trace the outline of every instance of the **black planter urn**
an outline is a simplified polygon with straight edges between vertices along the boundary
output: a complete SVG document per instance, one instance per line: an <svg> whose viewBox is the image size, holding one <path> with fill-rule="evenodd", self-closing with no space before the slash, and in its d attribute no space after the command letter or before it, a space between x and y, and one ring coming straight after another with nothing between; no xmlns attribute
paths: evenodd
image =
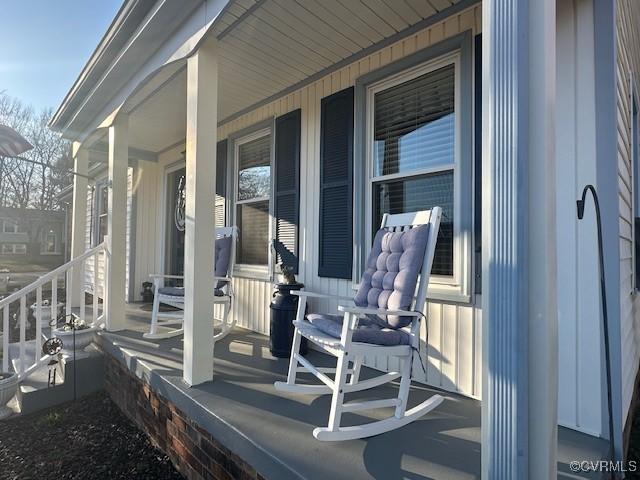
<svg viewBox="0 0 640 480"><path fill-rule="evenodd" d="M141 292L142 299L144 303L153 303L154 297L153 287L153 283L144 281L142 284L143 289Z"/></svg>
<svg viewBox="0 0 640 480"><path fill-rule="evenodd" d="M280 358L286 358L290 357L293 340L294 330L293 322L296 317L299 297L290 292L300 290L305 286L300 283L277 283L275 287L272 300L270 304L270 351L273 356ZM307 340L302 337L301 342L300 353L304 356L307 352Z"/></svg>

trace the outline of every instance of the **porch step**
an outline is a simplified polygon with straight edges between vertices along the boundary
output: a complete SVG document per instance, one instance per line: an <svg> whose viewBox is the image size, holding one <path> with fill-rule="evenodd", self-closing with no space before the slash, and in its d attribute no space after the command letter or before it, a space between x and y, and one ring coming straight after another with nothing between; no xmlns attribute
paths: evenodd
<svg viewBox="0 0 640 480"><path fill-rule="evenodd" d="M49 369L48 365L43 365L25 380L21 382L17 397L21 413L27 414L62 403L73 400L75 396L80 397L101 389L103 385L103 354L92 344L87 349L88 356L74 361L61 360L56 367L56 383L53 387L48 384Z"/></svg>
<svg viewBox="0 0 640 480"><path fill-rule="evenodd" d="M102 353L92 344L87 349L88 357L78 359L74 362L62 359L55 367L55 385L49 385L49 367L46 363L39 367L21 382L16 397L17 409L20 413L27 414L58 404L73 400L74 396L74 369L75 373L76 398L101 389L103 384L103 366ZM8 348L11 367L15 372L20 371L20 345L16 343L11 343ZM25 342L25 362L27 368L35 363L35 340ZM45 332L42 337L47 337Z"/></svg>
<svg viewBox="0 0 640 480"><path fill-rule="evenodd" d="M8 348L10 363L13 368L13 371L18 372L20 371L21 364L20 353L20 344L17 342L8 344ZM25 341L25 369L28 368L35 363L36 354L35 349L35 340Z"/></svg>

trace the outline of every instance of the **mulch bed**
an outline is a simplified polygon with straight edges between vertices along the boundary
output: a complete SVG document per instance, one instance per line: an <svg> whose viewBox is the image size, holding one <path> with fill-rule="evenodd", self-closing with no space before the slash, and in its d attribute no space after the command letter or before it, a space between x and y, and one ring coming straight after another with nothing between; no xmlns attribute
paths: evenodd
<svg viewBox="0 0 640 480"><path fill-rule="evenodd" d="M633 418L632 423L629 441L629 444L627 456L627 461L629 462L633 461L640 466L640 408L636 408ZM628 472L626 477L631 479L640 478L640 472Z"/></svg>
<svg viewBox="0 0 640 480"><path fill-rule="evenodd" d="M103 391L71 402L26 416L19 416L0 422L0 478L4 480L27 479L183 479L181 475L175 470L167 456L153 446L148 439L117 407Z"/></svg>

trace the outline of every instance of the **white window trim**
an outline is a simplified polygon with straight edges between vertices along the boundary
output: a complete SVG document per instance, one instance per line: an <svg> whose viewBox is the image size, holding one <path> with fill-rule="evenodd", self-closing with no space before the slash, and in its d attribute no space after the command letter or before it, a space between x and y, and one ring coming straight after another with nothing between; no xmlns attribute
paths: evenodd
<svg viewBox="0 0 640 480"><path fill-rule="evenodd" d="M27 253L27 248L26 244L22 243L4 243L0 249L0 254L5 255L26 255ZM16 246L19 246L17 245L22 245L25 247L23 252L16 252ZM6 246L11 246L11 250L12 251L8 252L4 250Z"/></svg>
<svg viewBox="0 0 640 480"><path fill-rule="evenodd" d="M159 266L160 271L167 273L166 269L168 266L168 252L167 252L169 228L172 228L172 222L169 220L171 213L169 209L173 207L168 205L168 194L169 176L173 173L183 168L186 168L186 161L182 159L166 165L162 174L162 188L160 194L160 200L162 207L158 211L159 218L157 217L159 224L162 225L162 234L159 240L159 251L161 252Z"/></svg>
<svg viewBox="0 0 640 480"><path fill-rule="evenodd" d="M59 238L58 234L54 231L55 232L43 232L41 243L40 254L43 255L61 255L60 249L60 245ZM54 244L54 251L50 252L46 251L46 241L48 235L54 235L55 239Z"/></svg>
<svg viewBox="0 0 640 480"><path fill-rule="evenodd" d="M461 302L467 303L471 301L469 274L472 269L472 257L468 243L461 235L462 222L461 162L461 68L460 64L461 52L456 51L389 76L368 86L366 90L366 143L365 154L366 158L365 227L366 246L372 245L373 182L398 178L408 178L428 174L453 170L454 180L453 277L432 275L429 282L428 299ZM374 97L376 93L403 83L453 63L455 71L454 78L455 98L454 103L455 121L454 163L445 164L396 174L374 177L373 141L374 109ZM473 209L472 201L463 208Z"/></svg>
<svg viewBox="0 0 640 480"><path fill-rule="evenodd" d="M269 201L269 208L268 237L265 247L268 252L267 265L259 265L243 264L236 262L234 268L234 275L267 281L271 279L271 273L273 270L273 257L270 244L274 234L273 207L273 196L274 183L273 179L274 169L274 133L272 127L265 127L243 136L233 139L233 174L232 203L231 201L232 209L231 215L233 220L232 224L237 226L237 205L262 201ZM270 136L270 196L254 198L249 200L238 200L239 180L239 146L266 136Z"/></svg>
<svg viewBox="0 0 640 480"><path fill-rule="evenodd" d="M93 204L92 221L93 231L91 236L91 240L92 246L96 246L99 244L100 230L99 232L100 218L101 214L100 213L102 206L102 195L100 195L102 188L108 188L108 179L104 179L97 182L94 187L94 195ZM108 215L108 205L107 210L104 215Z"/></svg>
<svg viewBox="0 0 640 480"><path fill-rule="evenodd" d="M20 233L19 231L19 227L18 223L13 221L9 219L3 219L2 221L3 225L2 232L12 234L16 233ZM11 225L13 228L11 231L6 229L7 225Z"/></svg>

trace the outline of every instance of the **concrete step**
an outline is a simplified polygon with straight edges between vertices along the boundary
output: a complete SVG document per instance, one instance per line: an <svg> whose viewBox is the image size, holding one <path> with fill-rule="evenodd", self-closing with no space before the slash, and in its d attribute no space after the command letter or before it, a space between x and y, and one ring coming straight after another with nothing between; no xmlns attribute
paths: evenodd
<svg viewBox="0 0 640 480"><path fill-rule="evenodd" d="M53 385L62 385L65 381L65 366L64 362L56 361L58 362L50 365L42 365L24 380L20 383L20 388L23 393L27 393L48 388ZM53 373L55 370L55 378Z"/></svg>
<svg viewBox="0 0 640 480"><path fill-rule="evenodd" d="M26 414L66 402L101 389L103 385L103 354L92 344L87 349L88 356L74 361L61 360L56 367L56 384L51 386L48 382L48 375L49 367L45 365L41 367L28 378L22 382L17 395L21 413Z"/></svg>
<svg viewBox="0 0 640 480"><path fill-rule="evenodd" d="M16 343L10 343L8 348L10 363L13 367L13 371L18 372L20 371L21 362L20 355L20 345L17 341ZM27 369L33 365L36 361L35 340L25 342L25 369ZM38 357L40 357L42 353L38 352Z"/></svg>

